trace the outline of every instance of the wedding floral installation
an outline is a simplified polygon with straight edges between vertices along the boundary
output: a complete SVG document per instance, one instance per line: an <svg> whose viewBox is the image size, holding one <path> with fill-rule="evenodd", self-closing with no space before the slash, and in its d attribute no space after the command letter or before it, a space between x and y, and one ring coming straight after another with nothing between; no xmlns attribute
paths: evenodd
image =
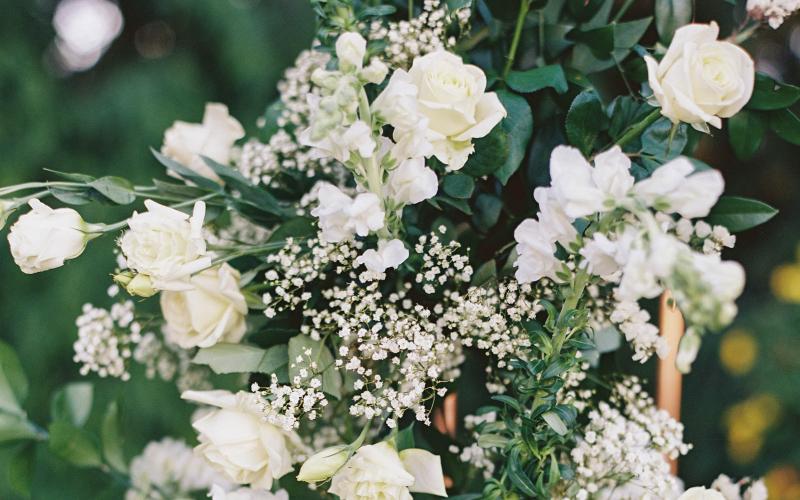
<svg viewBox="0 0 800 500"><path fill-rule="evenodd" d="M651 315L665 291L686 322L675 365L688 374L705 339L732 323L746 279L743 267L721 255L736 244L736 234L768 221L777 211L757 200L725 195L724 165L710 166L694 156L702 135L726 131L736 152L755 150L768 130L789 141L800 135L800 119L788 108L800 99L800 88L759 73L742 43L763 29L775 29L800 6L798 1L749 0L738 9L742 24L725 34L714 20L695 20L691 0L655 0L652 16L629 21L630 0L518 0L502 6L483 0L310 0L318 17L318 35L279 82L279 99L268 106L251 136L223 103L207 103L199 121L175 121L152 154L166 175L144 186L122 178L49 170L52 180L0 187L0 228L7 231L11 257L24 274L37 274L70 264L97 238L116 238L116 254L108 259L108 304L86 304L75 321L74 362L87 381L68 384L54 396L52 422L32 422L24 409L28 376L12 348L0 342L0 443L33 442L75 467L96 468L124 482L127 500L211 498L215 500L481 498L756 500L768 498L763 480L722 475L710 485L688 487L672 472L670 461L692 452L681 423L656 406L644 380L602 361L615 350L640 363L671 354ZM193 404L194 444L167 435L130 457L123 451L119 404L110 404L97 427L88 424L94 378L114 378L121 388L138 373L177 385L176 406ZM88 203L129 207L130 215L119 221L85 221L79 210ZM615 70L618 88L595 86L593 74ZM445 407L455 426L438 425Z"/></svg>

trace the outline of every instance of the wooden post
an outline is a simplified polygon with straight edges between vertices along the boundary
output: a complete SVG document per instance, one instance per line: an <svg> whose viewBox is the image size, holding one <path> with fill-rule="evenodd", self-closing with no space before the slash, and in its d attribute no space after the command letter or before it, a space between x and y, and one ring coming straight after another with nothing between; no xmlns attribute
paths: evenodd
<svg viewBox="0 0 800 500"><path fill-rule="evenodd" d="M666 341L668 346L668 354L665 358L658 360L656 401L658 407L665 410L676 420L680 420L682 384L682 375L675 366L679 343L684 331L684 321L681 313L675 306L669 304L671 294L667 291L662 295L660 303L659 320L660 333ZM673 474L677 474L677 460L671 460L670 464Z"/></svg>

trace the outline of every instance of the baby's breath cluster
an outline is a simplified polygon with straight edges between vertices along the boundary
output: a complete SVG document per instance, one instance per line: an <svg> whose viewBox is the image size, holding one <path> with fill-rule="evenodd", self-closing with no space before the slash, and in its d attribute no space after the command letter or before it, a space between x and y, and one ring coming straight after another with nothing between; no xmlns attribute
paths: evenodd
<svg viewBox="0 0 800 500"><path fill-rule="evenodd" d="M166 382L174 381L179 391L190 390L203 390L212 388L209 379L210 372L206 366L191 364L192 353L169 342L152 332L148 332L140 336L139 340L133 353L133 359L138 363L144 366L146 377L150 379L157 377Z"/></svg>
<svg viewBox="0 0 800 500"><path fill-rule="evenodd" d="M126 381L130 379L128 364L134 347L141 339L141 325L134 320L135 309L132 300L114 304L110 309L99 308L88 303L83 306L82 313L76 320L78 331L78 338L73 345L75 362L81 364L80 372L83 376L95 371L100 377L115 377Z"/></svg>
<svg viewBox="0 0 800 500"><path fill-rule="evenodd" d="M428 235L420 235L414 250L422 257L422 264L415 278L415 282L420 285L425 293L431 295L445 288L447 284L462 282L466 283L470 281L473 271L469 263L469 258L462 252L460 243L454 240L444 243L435 231ZM443 226L438 229L439 234L445 234L447 229Z"/></svg>

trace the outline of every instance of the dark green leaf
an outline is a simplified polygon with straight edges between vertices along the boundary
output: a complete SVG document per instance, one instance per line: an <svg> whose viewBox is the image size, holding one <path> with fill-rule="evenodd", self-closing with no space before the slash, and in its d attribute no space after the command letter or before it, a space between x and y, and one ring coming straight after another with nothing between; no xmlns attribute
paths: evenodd
<svg viewBox="0 0 800 500"><path fill-rule="evenodd" d="M103 464L98 448L88 433L80 428L76 427L65 421L55 421L49 427L49 442L50 450L58 457L78 467L98 467Z"/></svg>
<svg viewBox="0 0 800 500"><path fill-rule="evenodd" d="M289 358L286 345L277 345L267 349L263 349L245 344L218 343L210 347L200 349L192 360L193 363L207 365L216 373L220 374L233 373L249 373L254 372L270 374L275 373L281 379L287 378L281 375L286 372Z"/></svg>
<svg viewBox="0 0 800 500"><path fill-rule="evenodd" d="M445 193L455 198L467 199L471 197L475 187L475 183L472 177L456 172L446 176L443 181L443 189Z"/></svg>
<svg viewBox="0 0 800 500"><path fill-rule="evenodd" d="M265 212L277 215L285 215L284 210L280 206L277 200L266 190L253 184L250 180L246 178L237 170L229 166L221 164L208 157L202 156L201 157L205 164L210 168L233 189L238 190L243 199L259 209Z"/></svg>
<svg viewBox="0 0 800 500"><path fill-rule="evenodd" d="M456 10L471 6L473 0L447 0L447 6L449 10Z"/></svg>
<svg viewBox="0 0 800 500"><path fill-rule="evenodd" d="M652 17L647 17L641 19L613 24L614 32L614 49L630 49L638 43L647 30L652 21ZM621 61L622 57L616 60Z"/></svg>
<svg viewBox="0 0 800 500"><path fill-rule="evenodd" d="M536 493L536 487L531 480L526 474L519 462L518 453L510 457L508 461L506 470L509 478L515 487L528 498L537 498L541 496Z"/></svg>
<svg viewBox="0 0 800 500"><path fill-rule="evenodd" d="M505 395L495 395L490 398L502 403L512 408L518 412L522 412L522 408L517 400L509 396Z"/></svg>
<svg viewBox="0 0 800 500"><path fill-rule="evenodd" d="M472 210L470 206L466 201L462 199L458 199L445 196L440 196L434 199L437 201L449 205L455 208L463 213L467 215L472 215Z"/></svg>
<svg viewBox="0 0 800 500"><path fill-rule="evenodd" d="M732 232L740 232L760 225L768 221L777 214L778 210L760 201L743 197L723 196L712 209L706 220L709 224L722 225Z"/></svg>
<svg viewBox="0 0 800 500"><path fill-rule="evenodd" d="M739 159L744 160L750 159L756 152L759 148L762 142L766 126L765 121L761 113L754 111L742 110L728 120L728 125L729 141L734 152Z"/></svg>
<svg viewBox="0 0 800 500"><path fill-rule="evenodd" d="M753 95L747 105L747 108L759 110L775 110L788 107L795 103L800 97L800 87L788 84L777 82L769 76L763 73L756 73Z"/></svg>
<svg viewBox="0 0 800 500"><path fill-rule="evenodd" d="M525 98L510 92L500 90L497 94L509 115L501 121L499 128L505 131L508 137L509 152L508 156L498 169L494 170L494 175L504 186L509 178L516 172L525 156L531 137L533 129L533 118L530 106Z"/></svg>
<svg viewBox="0 0 800 500"><path fill-rule="evenodd" d="M483 232L487 232L497 223L502 210L503 204L502 200L496 196L488 194L479 194L474 205L474 213L472 219L477 229Z"/></svg>
<svg viewBox="0 0 800 500"><path fill-rule="evenodd" d="M83 426L91 412L93 397L93 385L88 382L73 382L65 385L54 394L51 400L51 417L54 421L58 420L68 422L78 427Z"/></svg>
<svg viewBox="0 0 800 500"><path fill-rule="evenodd" d="M480 286L497 277L497 268L495 260L489 260L480 266L475 272L472 277L471 284L473 286Z"/></svg>
<svg viewBox="0 0 800 500"><path fill-rule="evenodd" d="M607 118L603 110L602 104L596 92L592 90L587 90L579 94L573 101L568 112L566 120L566 133L570 143L580 149L583 154L587 156L592 152L597 137L607 122Z"/></svg>
<svg viewBox="0 0 800 500"><path fill-rule="evenodd" d="M606 3L614 3L607 0L567 0L567 5L570 11L575 18L580 21L586 21L600 13L601 8L605 6Z"/></svg>
<svg viewBox="0 0 800 500"><path fill-rule="evenodd" d="M647 128L642 135L641 139L642 147L642 153L649 156L655 157L656 162L663 163L681 154L686 146L688 139L687 128L685 124L674 125L669 119L662 117Z"/></svg>
<svg viewBox="0 0 800 500"><path fill-rule="evenodd" d="M28 394L28 382L18 357L10 345L0 340L0 410L20 415L24 415L21 406Z"/></svg>
<svg viewBox="0 0 800 500"><path fill-rule="evenodd" d="M414 424L413 422L403 429L398 432L396 436L395 441L397 451L401 451L407 449L411 449L416 447L414 435Z"/></svg>
<svg viewBox="0 0 800 500"><path fill-rule="evenodd" d="M794 145L800 145L800 119L789 109L772 111L769 116L769 123L770 127L778 136ZM745 112L741 111L731 119L731 121L739 115Z"/></svg>
<svg viewBox="0 0 800 500"><path fill-rule="evenodd" d="M461 172L476 177L482 177L491 174L503 164L509 156L510 149L508 136L502 127L495 127L487 136L478 139L474 141L475 152L471 154Z"/></svg>
<svg viewBox="0 0 800 500"><path fill-rule="evenodd" d="M612 139L618 139L628 128L644 119L654 108L643 101L635 99L629 96L621 96L614 99L607 108L607 113L610 118L609 129L609 134Z"/></svg>
<svg viewBox="0 0 800 500"><path fill-rule="evenodd" d="M101 428L101 436L103 455L106 462L119 472L126 473L127 467L123 451L123 436L120 430L120 420L118 404L114 401L109 404L103 417Z"/></svg>
<svg viewBox="0 0 800 500"><path fill-rule="evenodd" d="M9 462L8 475L9 484L14 491L27 498L30 497L35 468L35 447L32 443L17 450Z"/></svg>
<svg viewBox="0 0 800 500"><path fill-rule="evenodd" d="M655 10L656 28L661 42L667 45L671 41L675 31L680 27L690 23L692 19L693 4L693 0L655 0Z"/></svg>
<svg viewBox="0 0 800 500"><path fill-rule="evenodd" d="M316 225L314 219L307 217L298 216L290 219L283 223L274 230L269 237L268 242L284 241L288 238L309 238L315 236L317 231Z"/></svg>
<svg viewBox="0 0 800 500"><path fill-rule="evenodd" d="M12 441L37 439L42 438L34 425L23 416L0 412L0 444Z"/></svg>
<svg viewBox="0 0 800 500"><path fill-rule="evenodd" d="M607 25L601 27L588 30L582 30L577 28L569 33L568 39L579 43L587 47L595 57L604 58L608 56L615 48L614 33L614 25Z"/></svg>
<svg viewBox="0 0 800 500"><path fill-rule="evenodd" d="M532 93L547 87L552 88L560 94L568 91L568 85L565 74L561 65L554 64L524 71L513 71L508 75L507 82L509 87L521 93Z"/></svg>
<svg viewBox="0 0 800 500"><path fill-rule="evenodd" d="M134 192L134 187L132 183L126 179L114 176L106 176L97 179L89 183L90 186L112 202L119 205L127 205L132 203L136 200L136 196Z"/></svg>
<svg viewBox="0 0 800 500"><path fill-rule="evenodd" d="M50 169L45 168L44 170L48 172L53 173L66 180L79 183L85 183L87 184L93 181L95 178L89 175L84 174L80 173L71 173Z"/></svg>
<svg viewBox="0 0 800 500"><path fill-rule="evenodd" d="M213 192L218 192L222 191L222 187L215 181L198 174L189 168L151 148L151 152L160 163L168 169L182 178L193 183L197 186Z"/></svg>

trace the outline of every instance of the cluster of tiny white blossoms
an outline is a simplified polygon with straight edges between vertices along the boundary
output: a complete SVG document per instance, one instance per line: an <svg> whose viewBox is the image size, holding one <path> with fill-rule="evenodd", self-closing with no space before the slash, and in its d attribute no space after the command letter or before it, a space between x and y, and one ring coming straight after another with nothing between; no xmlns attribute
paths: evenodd
<svg viewBox="0 0 800 500"><path fill-rule="evenodd" d="M293 67L287 69L278 86L280 97L280 114L277 120L277 129L266 144L255 139L251 139L243 145L238 161L237 166L244 176L256 184L270 185L274 178L280 174L296 172L305 177L313 177L319 175L334 176L342 167L329 158L320 158L312 154L309 149L298 142L297 133L308 125L311 112L308 99L308 95L319 95L320 91L311 78L314 72L325 68L330 59L330 55L320 51L304 50L296 59ZM258 124L263 127L265 122Z"/></svg>
<svg viewBox="0 0 800 500"><path fill-rule="evenodd" d="M590 363L586 362L580 362L562 375L563 385L556 395L558 404L565 404L573 406L579 413L584 411L590 403L590 399L595 391L581 386L587 378L587 373L590 367ZM581 352L577 351L575 356L579 359L583 357Z"/></svg>
<svg viewBox="0 0 800 500"><path fill-rule="evenodd" d="M409 20L392 21L385 25L376 19L370 26L368 39L387 43L382 53L384 60L391 66L397 68L407 68L415 58L439 50L448 50L453 48L457 41L456 37L448 35L448 28L456 23L459 32L464 30L467 26L471 15L471 8L467 7L450 11L445 3L440 0L425 0L420 15Z"/></svg>
<svg viewBox="0 0 800 500"><path fill-rule="evenodd" d="M113 304L110 310L96 307L88 303L83 306L82 313L76 320L78 331L78 337L73 346L75 352L73 360L81 365L79 372L84 376L94 371L101 377L114 377L126 381L130 379L128 363L133 353L132 351L141 338L141 325L135 321L135 308L131 300Z"/></svg>
<svg viewBox="0 0 800 500"><path fill-rule="evenodd" d="M246 244L253 245L264 243L270 235L270 231L262 226L255 224L248 219L233 211L228 222L225 226L211 228L207 227L204 235L207 242L212 245Z"/></svg>
<svg viewBox="0 0 800 500"><path fill-rule="evenodd" d="M700 336L706 329L718 329L730 323L736 312L735 300L744 287L744 271L738 263L721 260L718 251L725 246L732 246L735 240L725 228L713 228L702 221L692 224L691 220L707 216L723 190L724 181L716 170L697 171L686 158L678 158L656 169L650 178L636 182L630 172L631 160L617 146L596 156L593 167L575 148L560 146L553 151L550 164L551 186L533 191L540 210L536 219L524 220L514 233L517 241L517 279L521 282L537 281L545 277L559 281L574 279L575 273L586 273L601 285L614 287L612 297L617 302L610 315L634 347L635 358L643 362L654 352L664 355L665 348L647 314L635 304L641 299L658 297L666 288L670 290L689 324L689 333L682 342L679 368L688 370L699 346ZM590 223L585 234L579 235L573 224L578 218ZM569 252L567 262L556 256L558 246ZM577 265L572 268L568 265L573 257Z"/></svg>
<svg viewBox="0 0 800 500"><path fill-rule="evenodd" d="M474 441L465 447L461 448L455 445L449 446L449 451L458 457L461 462L469 464L472 467L480 471L485 479L489 479L495 471L495 463L488 448L480 446L477 441L480 435L476 430L479 425L486 423L491 423L497 421L497 413L492 411L484 413L480 415L464 415L464 429L470 433Z"/></svg>
<svg viewBox="0 0 800 500"><path fill-rule="evenodd" d="M784 20L800 8L800 0L748 0L746 6L748 14L753 18L759 20L767 20L769 24L773 29L777 29L783 24Z"/></svg>
<svg viewBox="0 0 800 500"><path fill-rule="evenodd" d="M173 500L193 498L193 493L208 490L215 484L230 487L230 483L217 472L201 457L197 455L185 442L167 437L161 440L148 443L143 452L132 460L130 466L130 487L125 496L125 500Z"/></svg>
<svg viewBox="0 0 800 500"><path fill-rule="evenodd" d="M133 359L145 367L145 375L149 380L157 377L166 382L174 381L179 391L192 390L203 390L211 388L211 383L209 379L210 371L206 366L199 365L191 363L193 353L169 342L152 332L149 332L141 335L133 352Z"/></svg>
<svg viewBox="0 0 800 500"><path fill-rule="evenodd" d="M676 497L680 490L678 479L671 474L667 458L674 459L687 453L692 447L683 442L683 426L664 411L656 408L652 399L644 390L636 377L629 377L615 385L609 401L600 402L597 407L588 413L589 422L570 454L575 470L575 478L563 496L582 500L607 498L632 499L659 499Z"/></svg>

